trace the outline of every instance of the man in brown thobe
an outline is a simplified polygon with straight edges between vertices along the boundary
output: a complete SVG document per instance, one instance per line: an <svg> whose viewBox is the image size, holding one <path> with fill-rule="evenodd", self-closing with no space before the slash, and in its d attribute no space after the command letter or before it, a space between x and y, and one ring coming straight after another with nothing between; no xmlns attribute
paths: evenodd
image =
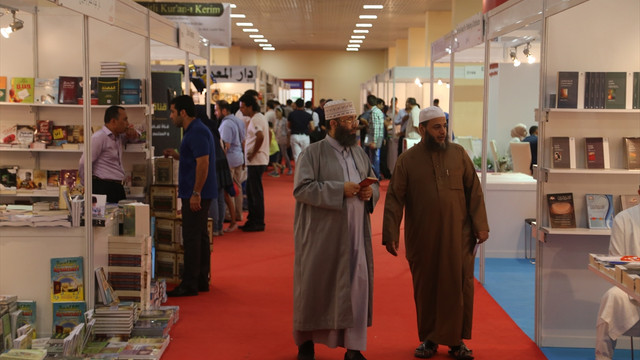
<svg viewBox="0 0 640 360"><path fill-rule="evenodd" d="M422 141L399 156L386 196L383 225L383 243L392 255L397 256L403 210L406 206L405 233L406 256L412 274L420 344L414 353L417 358L430 358L435 354L439 343L450 347L450 355L457 359L473 359L472 353L461 340L471 338L474 286L474 251L476 244L487 240L489 229L481 185L472 162L463 147L448 141L445 115L440 108L434 106L421 110L419 128Z"/></svg>

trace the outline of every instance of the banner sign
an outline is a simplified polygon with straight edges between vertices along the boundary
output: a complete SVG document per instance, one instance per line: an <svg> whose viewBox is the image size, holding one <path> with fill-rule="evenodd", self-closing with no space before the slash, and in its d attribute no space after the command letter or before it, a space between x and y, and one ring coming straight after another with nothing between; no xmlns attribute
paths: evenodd
<svg viewBox="0 0 640 360"><path fill-rule="evenodd" d="M195 29L204 37L209 41L211 47L231 47L231 9L229 3L187 3L165 2L137 2L142 6L177 23L188 25Z"/></svg>
<svg viewBox="0 0 640 360"><path fill-rule="evenodd" d="M256 80L258 75L257 72L257 66L211 66L211 76L214 83L254 83Z"/></svg>
<svg viewBox="0 0 640 360"><path fill-rule="evenodd" d="M98 19L110 24L114 24L115 18L115 0L59 0L58 4L62 6L73 10L96 19Z"/></svg>

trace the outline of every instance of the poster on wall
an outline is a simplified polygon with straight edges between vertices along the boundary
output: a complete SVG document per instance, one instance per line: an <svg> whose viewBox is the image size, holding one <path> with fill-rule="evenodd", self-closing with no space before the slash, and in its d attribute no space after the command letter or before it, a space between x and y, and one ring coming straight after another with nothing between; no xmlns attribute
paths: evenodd
<svg viewBox="0 0 640 360"><path fill-rule="evenodd" d="M154 109L151 126L152 132L152 144L154 148L154 156L163 156L164 149L171 148L178 149L181 142L181 129L175 126L170 119L170 103L173 98L182 95L182 73L178 72L151 72L152 86L152 101Z"/></svg>
<svg viewBox="0 0 640 360"><path fill-rule="evenodd" d="M156 2L138 1L139 4L158 14L163 16L170 20L180 24L188 25L195 29L204 37L209 40L210 47L231 47L231 9L229 3L198 3L176 2Z"/></svg>

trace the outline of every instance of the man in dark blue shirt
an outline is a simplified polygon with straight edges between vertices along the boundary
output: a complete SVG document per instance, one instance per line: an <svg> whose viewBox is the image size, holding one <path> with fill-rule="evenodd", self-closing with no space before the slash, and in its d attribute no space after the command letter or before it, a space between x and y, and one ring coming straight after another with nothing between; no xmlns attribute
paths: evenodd
<svg viewBox="0 0 640 360"><path fill-rule="evenodd" d="M532 166L537 163L537 153L538 135L537 137L538 131L538 126L534 125L530 127L529 132L530 135L526 137L521 141L524 142L528 142L530 146L531 154L531 159L530 170L533 171Z"/></svg>
<svg viewBox="0 0 640 360"><path fill-rule="evenodd" d="M209 237L207 226L209 208L213 198L217 198L217 181L215 165L215 154L213 137L209 129L204 125L200 119L195 117L196 112L194 102L190 96L184 95L174 98L171 102L170 108L171 112L170 117L176 126L183 128L183 137L178 155L173 148L164 150L164 155L179 159L178 197L182 200L182 232L184 247L184 269L182 281L175 289L167 293L170 296L190 296L197 295L199 291L209 291L210 256Z"/></svg>

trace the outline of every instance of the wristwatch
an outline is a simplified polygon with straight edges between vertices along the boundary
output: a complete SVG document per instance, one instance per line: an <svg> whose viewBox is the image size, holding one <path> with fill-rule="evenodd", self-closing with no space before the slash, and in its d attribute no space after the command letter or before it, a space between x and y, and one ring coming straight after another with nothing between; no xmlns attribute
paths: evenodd
<svg viewBox="0 0 640 360"><path fill-rule="evenodd" d="M192 193L192 196L200 196L200 193L194 190Z"/></svg>

